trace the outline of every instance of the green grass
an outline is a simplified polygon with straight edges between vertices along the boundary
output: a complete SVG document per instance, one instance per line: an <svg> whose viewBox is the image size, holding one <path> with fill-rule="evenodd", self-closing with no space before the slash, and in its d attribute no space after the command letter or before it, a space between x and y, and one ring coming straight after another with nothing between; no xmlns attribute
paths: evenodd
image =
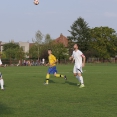
<svg viewBox="0 0 117 117"><path fill-rule="evenodd" d="M84 69L84 74L83 74L86 87L82 89L80 89L76 86L77 82L77 79L73 76L72 71L73 65L61 65L57 66L59 73L66 74L68 77L68 81L66 82L61 78L56 78L52 75L50 79L50 83L48 86L44 86L43 84L45 80L45 76L47 71L47 67L42 66L36 67L14 67L0 68L0 70L3 74L3 76L5 83L5 91L0 91L0 117L117 117L117 65L113 64L88 64Z"/></svg>

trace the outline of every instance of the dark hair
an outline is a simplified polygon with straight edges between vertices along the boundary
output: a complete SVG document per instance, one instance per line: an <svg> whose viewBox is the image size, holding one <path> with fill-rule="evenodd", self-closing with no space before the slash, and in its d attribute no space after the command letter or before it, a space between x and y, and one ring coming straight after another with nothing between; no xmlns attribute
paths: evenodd
<svg viewBox="0 0 117 117"><path fill-rule="evenodd" d="M53 51L50 49L48 49L48 51Z"/></svg>

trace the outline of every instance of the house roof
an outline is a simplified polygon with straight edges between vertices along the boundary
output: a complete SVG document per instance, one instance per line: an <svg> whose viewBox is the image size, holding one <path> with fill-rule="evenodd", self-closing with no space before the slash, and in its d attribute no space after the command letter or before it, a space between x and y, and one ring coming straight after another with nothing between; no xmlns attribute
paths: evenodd
<svg viewBox="0 0 117 117"><path fill-rule="evenodd" d="M36 44L32 43L29 43L29 48L30 48L34 45Z"/></svg>
<svg viewBox="0 0 117 117"><path fill-rule="evenodd" d="M57 42L55 43L61 43L66 47L68 47L68 41L67 37L65 37L61 32L60 37L59 37L53 41Z"/></svg>

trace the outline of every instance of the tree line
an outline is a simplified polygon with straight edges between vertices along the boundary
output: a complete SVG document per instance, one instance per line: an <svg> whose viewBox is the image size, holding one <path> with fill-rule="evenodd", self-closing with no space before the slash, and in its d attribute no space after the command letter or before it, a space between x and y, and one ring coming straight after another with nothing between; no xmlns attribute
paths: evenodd
<svg viewBox="0 0 117 117"><path fill-rule="evenodd" d="M67 49L62 43L55 43L53 39L51 38L50 34L47 34L44 36L41 31L38 30L35 35L35 37L36 38L32 39L33 44L30 48L28 52L25 53L23 50L24 49L17 44L11 42L3 45L4 47L3 54L3 58L13 59L17 59L19 60L24 59L27 57L29 57L31 59L36 59L43 58L47 59L48 55L47 54L47 49L49 49L49 48L53 50L53 54L60 60L61 59L68 59L69 53L70 55L73 50L73 44L76 43L79 45L79 49L85 54L87 58L92 57L96 57L105 59L109 59L111 57L115 57L117 54L117 34L115 30L109 27L105 27L101 26L101 27L90 28L87 22L81 17L79 17L76 21L75 20L71 26L70 25L71 30L68 30L70 34L71 35L67 37L68 39L68 45Z"/></svg>
<svg viewBox="0 0 117 117"><path fill-rule="evenodd" d="M87 22L81 17L79 17L71 26L71 30L67 30L70 32L71 36L68 36L69 42L69 48L72 48L73 44L76 43L79 45L79 49L83 51L87 58L92 57L96 57L104 59L109 59L111 57L115 57L117 54L117 34L115 30L111 28L107 27L101 27L103 26L99 27L91 28L89 27Z"/></svg>
<svg viewBox="0 0 117 117"><path fill-rule="evenodd" d="M45 36L41 33L42 32L38 30L35 35L35 38L31 40L33 41L31 42L33 42L31 47L30 47L28 52L24 52L23 48L19 46L19 44L18 43L10 42L3 45L2 59L9 59L11 65L12 62L10 61L15 60L21 60L21 61L25 59L35 60L39 60L43 58L48 59L48 55L47 51L48 49L52 49L53 50L53 54L57 57L58 60L63 59L64 59L68 58L69 52L67 47L66 49L62 43L55 43L55 41L51 38L50 34L46 34Z"/></svg>

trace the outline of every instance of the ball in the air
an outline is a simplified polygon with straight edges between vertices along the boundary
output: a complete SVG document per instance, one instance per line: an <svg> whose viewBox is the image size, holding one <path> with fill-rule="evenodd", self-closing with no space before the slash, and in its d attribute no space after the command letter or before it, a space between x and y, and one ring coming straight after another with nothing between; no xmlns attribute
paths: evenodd
<svg viewBox="0 0 117 117"><path fill-rule="evenodd" d="M37 5L39 4L39 0L34 0L34 4Z"/></svg>

